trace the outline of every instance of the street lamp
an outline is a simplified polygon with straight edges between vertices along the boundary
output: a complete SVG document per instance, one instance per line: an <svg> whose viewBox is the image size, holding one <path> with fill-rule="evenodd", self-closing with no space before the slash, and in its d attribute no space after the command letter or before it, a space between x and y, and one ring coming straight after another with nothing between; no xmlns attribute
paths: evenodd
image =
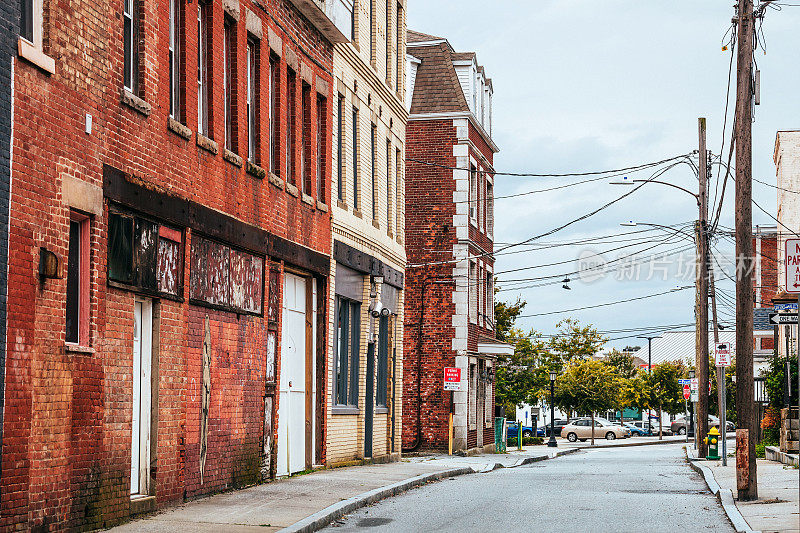
<svg viewBox="0 0 800 533"><path fill-rule="evenodd" d="M550 403L551 419L551 425L550 438L548 442L548 447L557 447L557 442L555 438L554 429L554 385L557 375L557 373L552 369L549 374L550 380L550 385L551 399Z"/></svg>

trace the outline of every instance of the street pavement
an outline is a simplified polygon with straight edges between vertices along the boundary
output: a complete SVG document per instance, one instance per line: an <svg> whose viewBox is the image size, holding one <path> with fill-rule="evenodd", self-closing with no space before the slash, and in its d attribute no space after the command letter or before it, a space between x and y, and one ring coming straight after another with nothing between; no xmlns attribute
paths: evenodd
<svg viewBox="0 0 800 533"><path fill-rule="evenodd" d="M484 531L621 532L729 532L733 530L719 503L709 491L702 478L687 465L681 443L670 445L589 449L551 460L511 469L502 469L486 474L450 478L418 488L359 510L325 528L330 533L341 533L375 528L382 532L441 531L453 532Z"/></svg>
<svg viewBox="0 0 800 533"><path fill-rule="evenodd" d="M414 477L461 470L488 471L499 466L510 467L527 460L543 459L554 451L539 445L538 450L527 453L491 454L467 457L449 456L445 455L410 457L400 462L329 469L216 495L179 505L128 523L113 529L120 532L212 532L217 533L247 531L271 532L290 526L307 517L350 498L396 483L401 483Z"/></svg>

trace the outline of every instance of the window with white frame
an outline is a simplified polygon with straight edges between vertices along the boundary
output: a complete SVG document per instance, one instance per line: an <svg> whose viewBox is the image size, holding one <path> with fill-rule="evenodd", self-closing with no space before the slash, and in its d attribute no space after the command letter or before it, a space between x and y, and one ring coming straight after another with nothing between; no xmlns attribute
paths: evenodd
<svg viewBox="0 0 800 533"><path fill-rule="evenodd" d="M477 212L477 218L479 223L479 227L482 231L484 228L485 198L484 179L484 174L481 168L478 173L477 184L478 193Z"/></svg>
<svg viewBox="0 0 800 533"><path fill-rule="evenodd" d="M476 323L477 301L477 267L475 261L470 261L469 266L468 291L469 309L468 308L469 320L472 323Z"/></svg>
<svg viewBox="0 0 800 533"><path fill-rule="evenodd" d="M182 77L182 73L180 51L180 35L181 9L180 0L169 0L169 54L170 98L170 117L183 123L183 117L181 111L181 95L180 88Z"/></svg>
<svg viewBox="0 0 800 533"><path fill-rule="evenodd" d="M468 429L472 430L476 429L477 415L477 399L478 377L477 364L471 362L469 366L468 407Z"/></svg>
<svg viewBox="0 0 800 533"><path fill-rule="evenodd" d="M493 281L492 273L487 270L485 276L485 283L484 287L485 291L485 312L484 310L485 326L488 329L494 329L494 324Z"/></svg>
<svg viewBox="0 0 800 533"><path fill-rule="evenodd" d="M477 293L477 319L478 325L484 325L484 315L485 311L484 306L484 300L485 296L483 284L484 275L483 273L484 271L482 266L479 266L477 273L477 283L475 288Z"/></svg>
<svg viewBox="0 0 800 533"><path fill-rule="evenodd" d="M493 183L487 179L486 206L486 234L491 238L493 237L494 225L494 204Z"/></svg>
<svg viewBox="0 0 800 533"><path fill-rule="evenodd" d="M210 65L208 49L210 48L209 31L209 25L211 18L212 3L198 2L197 17L197 84L198 106L198 133L206 137L210 137L209 106L210 101L209 96Z"/></svg>
<svg viewBox="0 0 800 533"><path fill-rule="evenodd" d="M20 36L22 37L31 43L34 43L34 0L21 0L20 11Z"/></svg>
<svg viewBox="0 0 800 533"><path fill-rule="evenodd" d="M258 151L258 119L259 89L260 85L259 80L259 41L253 37L249 37L247 43L247 99L246 103L247 119L248 151L248 159L255 164L259 164Z"/></svg>
<svg viewBox="0 0 800 533"><path fill-rule="evenodd" d="M138 0L124 0L123 20L124 32L123 30L124 42L123 50L124 56L124 88L134 94L138 93L139 64L138 43L139 26L138 21Z"/></svg>
<svg viewBox="0 0 800 533"><path fill-rule="evenodd" d="M224 21L223 58L223 72L224 78L223 82L224 100L225 124L225 146L229 151L237 152L238 148L236 140L237 131L235 110L236 106L236 92L237 54L236 21L232 18L226 15Z"/></svg>
<svg viewBox="0 0 800 533"><path fill-rule="evenodd" d="M470 163L469 170L469 216L472 221L475 221L476 217L477 197L477 171L474 164Z"/></svg>
<svg viewBox="0 0 800 533"><path fill-rule="evenodd" d="M484 422L484 426L486 429L493 427L494 418L493 405L493 382L487 378L485 388ZM491 363L487 360L486 365L487 376L492 376L492 368Z"/></svg>

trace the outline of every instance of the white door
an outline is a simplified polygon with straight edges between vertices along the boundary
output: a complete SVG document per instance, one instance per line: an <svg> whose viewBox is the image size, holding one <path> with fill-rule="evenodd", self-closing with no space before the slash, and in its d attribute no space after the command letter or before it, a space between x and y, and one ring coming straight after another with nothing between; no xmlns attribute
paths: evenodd
<svg viewBox="0 0 800 533"><path fill-rule="evenodd" d="M151 376L152 328L152 302L145 300L135 300L133 349L132 366L132 420L131 443L131 494L148 494L150 444Z"/></svg>
<svg viewBox="0 0 800 533"><path fill-rule="evenodd" d="M306 279L286 272L284 286L281 353L280 358L279 410L277 475L288 475L306 469L306 433L305 429L306 411L306 293L308 289Z"/></svg>

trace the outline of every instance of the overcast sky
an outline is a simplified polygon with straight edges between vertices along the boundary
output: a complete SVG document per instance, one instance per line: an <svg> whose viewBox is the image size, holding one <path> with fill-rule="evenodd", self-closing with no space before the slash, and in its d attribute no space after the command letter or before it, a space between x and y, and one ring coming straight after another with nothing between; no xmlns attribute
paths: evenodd
<svg viewBox="0 0 800 533"><path fill-rule="evenodd" d="M707 117L709 150L720 153L730 52L720 49L733 13L732 0L704 2L691 1L541 0L524 2L504 0L408 0L408 28L446 38L457 51L474 51L494 85L494 139L500 148L495 160L496 171L544 173L585 172L627 167L660 160L697 150L697 117ZM652 183L594 216L534 242L543 243L581 242L587 238L617 234L616 240L649 237L653 243L609 252L632 241L546 248L520 247L523 252L497 255L497 272L564 261L568 263L498 275L500 288L503 280L562 275L579 269L576 259L588 249L608 260L650 247L669 236L664 230L624 235L647 227L622 227L619 223L631 220L664 225L689 224L698 217L694 200L681 191ZM797 63L800 7L786 7L779 11L768 11L764 24L767 55L761 49L755 54L761 74L761 105L756 107L753 129L754 177L775 184L775 169L772 159L776 130L800 129L800 70ZM693 284L692 277L676 278L681 256L669 257L669 273L664 281L661 261L641 265L640 280L620 279L617 271L588 284L572 274L569 291L556 279L504 285L541 285L501 292L498 298L511 301L520 295L527 303L525 315L564 310L650 295ZM633 188L612 185L605 179L564 189L496 201L496 243L518 242L546 232L596 209ZM522 318L518 324L551 335L558 320L572 316L603 331L693 323L693 288L652 298L594 309ZM516 178L497 176L495 195L501 196L576 182L586 178ZM697 181L689 167L682 164L662 176L663 180L696 190ZM753 183L754 199L775 216L776 189ZM729 182L720 224L733 227L733 185ZM678 235L642 256L693 246ZM776 224L754 206L754 224ZM636 338L613 340L608 347L644 343ZM732 297L734 285L723 277L720 289ZM732 244L722 238L718 252L731 254ZM732 307L720 301L721 318L724 322ZM636 179L650 177L649 172L628 175ZM611 339L631 333L609 333ZM730 118L735 105L731 92ZM682 261L692 261L691 250Z"/></svg>

